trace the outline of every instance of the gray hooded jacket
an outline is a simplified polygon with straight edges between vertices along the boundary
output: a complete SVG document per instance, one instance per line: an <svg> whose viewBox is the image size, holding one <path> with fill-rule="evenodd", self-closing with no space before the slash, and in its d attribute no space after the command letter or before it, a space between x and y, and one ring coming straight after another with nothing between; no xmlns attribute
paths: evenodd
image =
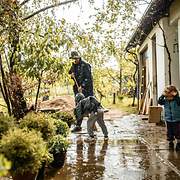
<svg viewBox="0 0 180 180"><path fill-rule="evenodd" d="M84 97L80 94L82 93L78 93L75 98L75 100L79 100L79 101L75 103L77 104L75 108L74 113L77 119L81 119L85 114L90 114L88 113L95 112L93 113L97 112L98 109L101 108L101 104L100 103L94 96L90 96L86 98L82 98Z"/></svg>

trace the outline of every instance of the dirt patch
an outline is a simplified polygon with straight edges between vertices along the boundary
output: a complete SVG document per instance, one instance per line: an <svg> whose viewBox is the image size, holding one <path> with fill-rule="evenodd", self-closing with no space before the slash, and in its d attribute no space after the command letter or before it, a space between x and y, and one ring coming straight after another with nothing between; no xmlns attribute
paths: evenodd
<svg viewBox="0 0 180 180"><path fill-rule="evenodd" d="M74 97L68 95L64 95L64 96L57 97L51 100L44 101L40 102L39 106L39 110L51 109L60 110L58 111L63 111L72 112L75 106Z"/></svg>
<svg viewBox="0 0 180 180"><path fill-rule="evenodd" d="M48 110L46 111L50 110L61 111L65 111L73 113L73 110L75 106L74 97L68 95L64 95L64 96L57 97L51 100L44 101L40 102L39 106L39 110L43 110L41 111ZM108 109L109 111L105 113L105 120L113 120L115 118L119 118L127 114L127 113L120 111L122 110L116 109Z"/></svg>

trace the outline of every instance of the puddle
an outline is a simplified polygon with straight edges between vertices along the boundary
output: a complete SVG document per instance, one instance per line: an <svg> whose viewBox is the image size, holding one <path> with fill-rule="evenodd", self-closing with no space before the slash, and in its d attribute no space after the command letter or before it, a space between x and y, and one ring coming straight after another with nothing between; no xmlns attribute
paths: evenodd
<svg viewBox="0 0 180 180"><path fill-rule="evenodd" d="M52 174L46 177L47 180L108 180L112 179L125 180L171 180L180 179L178 168L180 165L175 170L177 162L179 165L179 155L168 153L166 141L161 142L165 135L160 134L163 129L157 127L157 128L145 125L140 125L140 120L136 116L132 115L133 116L125 116L118 120L110 121L106 121L109 133L109 141L104 141L102 133L98 127L96 142L85 142L85 139L88 137L86 131L86 120L83 124L83 129L82 133L72 134L70 138L72 143L67 153L67 158L64 167L52 175ZM168 162L174 162L174 164L168 164Z"/></svg>

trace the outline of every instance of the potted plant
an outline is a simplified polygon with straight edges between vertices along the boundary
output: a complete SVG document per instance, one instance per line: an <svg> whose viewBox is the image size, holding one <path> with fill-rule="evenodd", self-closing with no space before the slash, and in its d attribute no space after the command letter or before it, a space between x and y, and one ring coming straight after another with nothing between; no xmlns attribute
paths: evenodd
<svg viewBox="0 0 180 180"><path fill-rule="evenodd" d="M30 131L26 129L24 129L14 128L9 130L6 135L3 135L1 140L0 147L0 153L2 153L12 164L10 171L11 174L14 180L34 180L36 177L36 175L43 162L50 158L46 143L42 140L41 134L35 131Z"/></svg>
<svg viewBox="0 0 180 180"><path fill-rule="evenodd" d="M53 156L54 160L52 161L50 165L53 167L60 167L60 168L64 165L67 149L69 147L69 143L67 139L61 135L55 135L53 138L52 137L48 143L49 151Z"/></svg>
<svg viewBox="0 0 180 180"><path fill-rule="evenodd" d="M59 134L65 137L67 137L67 135L68 135L70 131L69 127L66 122L64 122L61 120L55 120L56 132L56 134Z"/></svg>
<svg viewBox="0 0 180 180"><path fill-rule="evenodd" d="M5 134L11 127L14 127L15 123L13 122L15 122L13 117L11 116L6 115L2 114L0 114L0 139L4 133Z"/></svg>
<svg viewBox="0 0 180 180"><path fill-rule="evenodd" d="M34 129L35 130L41 132L42 134L43 139L46 141L54 135L56 134L56 128L54 122L55 121L50 115L43 113L37 113L31 112L33 113L29 113L22 119L21 119L20 123L20 127L22 128L26 127L30 130Z"/></svg>
<svg viewBox="0 0 180 180"><path fill-rule="evenodd" d="M75 122L75 118L72 114L68 112L63 112L59 111L53 114L52 115L53 118L62 120L63 121L67 123L69 127L70 128L72 124L76 123Z"/></svg>

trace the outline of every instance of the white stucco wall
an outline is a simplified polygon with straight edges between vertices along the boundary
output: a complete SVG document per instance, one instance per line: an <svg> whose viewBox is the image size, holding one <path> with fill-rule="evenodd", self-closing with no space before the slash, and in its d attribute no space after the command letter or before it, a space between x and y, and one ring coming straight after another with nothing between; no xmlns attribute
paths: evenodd
<svg viewBox="0 0 180 180"><path fill-rule="evenodd" d="M176 30L175 33L176 37L176 41L177 42L173 42L175 47L175 50L174 57L175 55L174 59L178 61L178 66L177 64L175 68L175 64L172 68L174 71L174 67L175 69L179 68L179 72L178 77L179 79L176 79L176 81L179 81L179 84L178 82L177 86L180 91L180 20L179 21L180 17L180 0L174 0L174 1L171 6L169 12L170 13L169 22L170 26L176 26ZM175 44L176 43L176 46ZM177 75L176 76L177 78Z"/></svg>
<svg viewBox="0 0 180 180"><path fill-rule="evenodd" d="M151 39L155 34L156 38L156 49L157 67L157 88L158 92L157 96L160 96L165 86L165 52L164 47L162 47L164 42L163 40L162 31L158 28L157 24L150 33L143 43L140 47L139 50L139 54L143 50L145 46L148 46L148 64L149 70L148 68L150 81L153 85L153 73L152 69L153 65L152 59L153 61L152 46L152 41ZM151 90L150 94L152 98L153 96L152 91L152 87L151 86ZM162 25L162 22L159 23Z"/></svg>
<svg viewBox="0 0 180 180"><path fill-rule="evenodd" d="M148 66L147 64L149 76L149 81L153 83L153 71L152 66L153 68L153 62L152 41L151 39L155 34L156 38L156 49L157 69L157 96L159 97L164 89L165 86L169 84L168 63L168 55L164 47L164 40L162 30L156 25L153 29L140 47L139 49L139 53L142 51L145 46L148 46ZM169 25L169 19L168 17L160 19L160 23L161 27L165 30L166 39L168 47L170 51L172 61L171 66L172 83L180 89L180 70L179 72L180 67L179 58L179 54L176 47L175 49L173 44L177 44L178 38L177 33L178 35L178 29L177 24L175 24ZM179 35L180 33L180 22L179 24ZM180 41L180 35L179 37L179 43ZM151 89L151 95L152 93L152 87ZM150 96L153 97L153 95Z"/></svg>
<svg viewBox="0 0 180 180"><path fill-rule="evenodd" d="M174 0L174 1L171 5L169 12L170 13L169 20L169 24L171 25L177 22L177 18L178 20L180 17L180 0Z"/></svg>
<svg viewBox="0 0 180 180"><path fill-rule="evenodd" d="M153 95L153 94L156 90L151 87L150 92L150 98L155 98L159 97L162 93L166 85L169 85L169 81L168 64L169 60L168 59L168 55L165 48L163 47L164 45L163 31L160 29L158 25L156 25L151 31L139 48L139 53L140 55L147 46L148 48L148 58L146 62L147 68L147 73L146 75L147 83L150 82L155 85L156 84L152 81L156 79L153 70L155 67L153 64L154 56L155 58L153 47L156 46L156 51L157 71L157 96ZM169 17L162 18L159 22L162 28L164 29L166 37L167 45L170 52L172 61L171 64L171 70L172 84L174 84L180 91L180 0L174 0L169 10ZM152 37L156 36L156 45L153 45ZM154 101L153 99L153 104L155 104Z"/></svg>
<svg viewBox="0 0 180 180"><path fill-rule="evenodd" d="M169 19L167 18L163 18L162 20L163 24L163 28L165 31L166 39L168 48L170 52L172 61L171 66L172 84L173 84L179 88L180 88L179 68L179 54L177 50L174 46L176 44L177 44L178 39L177 35L177 31L178 29L176 24L169 25ZM165 52L166 71L166 85L170 84L169 83L168 74L168 56L166 51Z"/></svg>
<svg viewBox="0 0 180 180"><path fill-rule="evenodd" d="M162 92L164 89L166 83L167 77L166 71L167 71L166 67L165 56L165 50L163 46L164 45L164 41L162 32L158 26L157 25L156 32L156 44L157 42L156 46L157 60L157 96L159 97L162 93ZM163 26L163 22L161 21L160 20L160 25Z"/></svg>

